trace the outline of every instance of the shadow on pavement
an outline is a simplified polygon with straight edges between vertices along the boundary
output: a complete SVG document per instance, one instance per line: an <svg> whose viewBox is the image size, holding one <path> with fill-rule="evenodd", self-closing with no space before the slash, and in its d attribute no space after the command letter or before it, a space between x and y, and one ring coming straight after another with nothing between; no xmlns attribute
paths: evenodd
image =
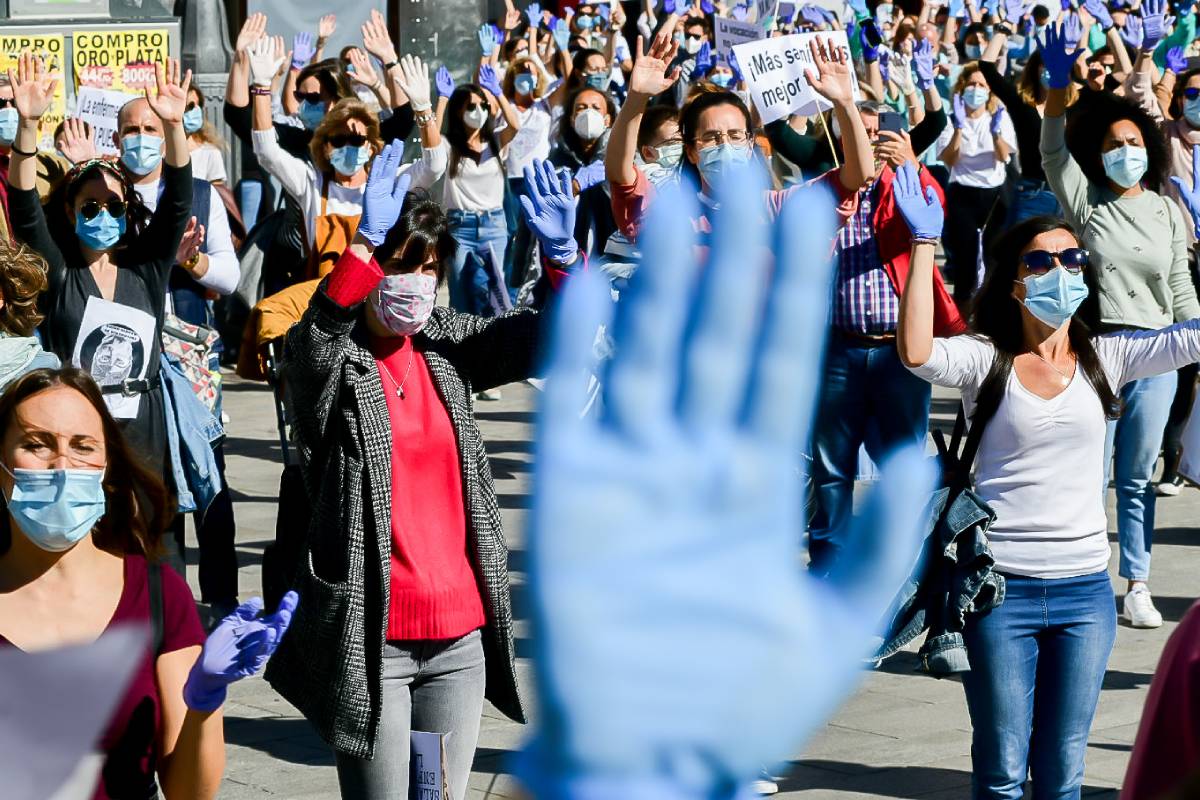
<svg viewBox="0 0 1200 800"><path fill-rule="evenodd" d="M1107 690L1121 690L1138 689L1149 686L1153 677L1151 673L1128 672L1119 670L1108 670L1105 674L1102 689Z"/></svg>
<svg viewBox="0 0 1200 800"><path fill-rule="evenodd" d="M827 760L801 760L792 762L791 767L797 774L785 777L779 781L780 792L801 792L805 790L831 790L848 794L863 792L884 797L916 800L932 795L939 798L960 797L966 800L970 795L971 774L965 771L929 766L912 766L880 768L865 764ZM1084 785L1080 795L1091 800L1117 800L1118 790Z"/></svg>
<svg viewBox="0 0 1200 800"><path fill-rule="evenodd" d="M227 744L244 746L289 763L323 766L334 766L333 753L304 718L269 717L265 718L242 718L234 716L226 716L224 721L225 739Z"/></svg>

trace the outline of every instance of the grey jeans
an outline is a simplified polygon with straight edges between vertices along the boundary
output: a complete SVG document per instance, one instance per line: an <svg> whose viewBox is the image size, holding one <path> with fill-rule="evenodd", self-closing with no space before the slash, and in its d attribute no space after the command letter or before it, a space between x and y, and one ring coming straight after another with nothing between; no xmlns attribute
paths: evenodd
<svg viewBox="0 0 1200 800"><path fill-rule="evenodd" d="M455 800L464 800L479 733L485 686L485 667L481 635L478 630L458 639L430 641L387 641L383 651L382 713L373 760L367 760L336 752L336 764L341 795L347 800L391 800L409 797L410 730L451 734L445 740L449 777Z"/></svg>

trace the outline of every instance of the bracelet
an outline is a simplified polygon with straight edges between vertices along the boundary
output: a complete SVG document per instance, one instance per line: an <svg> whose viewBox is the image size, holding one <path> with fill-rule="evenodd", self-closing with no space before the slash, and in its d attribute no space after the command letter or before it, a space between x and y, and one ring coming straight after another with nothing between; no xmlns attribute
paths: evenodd
<svg viewBox="0 0 1200 800"><path fill-rule="evenodd" d="M414 123L419 127L424 127L432 123L436 119L436 115L431 111L428 112L414 115Z"/></svg>
<svg viewBox="0 0 1200 800"><path fill-rule="evenodd" d="M15 141L10 146L10 151L16 154L27 157L36 157L38 153L36 149L31 152L22 150L18 148Z"/></svg>
<svg viewBox="0 0 1200 800"><path fill-rule="evenodd" d="M269 86L252 85L250 88L250 94L253 96L271 96L272 92Z"/></svg>
<svg viewBox="0 0 1200 800"><path fill-rule="evenodd" d="M194 270L200 261L201 253L198 251L190 257L181 265L186 271L190 272Z"/></svg>
<svg viewBox="0 0 1200 800"><path fill-rule="evenodd" d="M398 60L393 60L383 65L385 73L389 71L393 68L399 66Z"/></svg>
<svg viewBox="0 0 1200 800"><path fill-rule="evenodd" d="M911 242L912 245L928 244L936 247L940 241L940 237L912 237Z"/></svg>

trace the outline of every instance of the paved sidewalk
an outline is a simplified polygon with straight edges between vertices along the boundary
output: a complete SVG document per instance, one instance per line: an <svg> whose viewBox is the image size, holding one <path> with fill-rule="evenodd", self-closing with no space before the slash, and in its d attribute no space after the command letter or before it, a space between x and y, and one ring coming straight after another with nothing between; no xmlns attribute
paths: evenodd
<svg viewBox="0 0 1200 800"><path fill-rule="evenodd" d="M904 652L867 677L862 688L794 762L778 798L967 798L970 778L970 728L962 691L956 680L938 681L915 673L916 657ZM1147 690L1164 642L1197 593L1196 575L1200 573L1200 531L1189 526L1200 510L1200 492L1188 489L1178 498L1160 499L1154 565L1156 601L1168 623L1158 631L1138 631L1121 626L1089 744L1085 798L1114 798L1121 781ZM305 721L259 678L234 685L225 709L228 764L221 799L338 798L332 755ZM225 406L231 417L226 448L237 517L242 596L259 592L261 553L274 536L280 452L271 397L266 387L229 377L225 385ZM505 386L503 401L478 404L478 415L491 459L511 550L519 656L528 656L529 644L521 591L525 563L522 539L532 461L531 430L535 391L526 385ZM505 774L504 758L521 743L523 730L487 708L469 794L472 799L518 797L515 785ZM935 418L944 423L953 414L954 400L937 392L934 403ZM518 664L523 680L530 674L527 660ZM194 568L188 578L196 589Z"/></svg>

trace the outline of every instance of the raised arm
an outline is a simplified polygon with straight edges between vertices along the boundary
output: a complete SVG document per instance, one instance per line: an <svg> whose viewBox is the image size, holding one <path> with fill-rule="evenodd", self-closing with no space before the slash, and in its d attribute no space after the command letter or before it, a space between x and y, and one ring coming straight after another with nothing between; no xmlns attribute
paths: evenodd
<svg viewBox="0 0 1200 800"><path fill-rule="evenodd" d="M255 13L248 17L237 37L235 44L235 54L227 82L225 102L227 106L244 108L250 105L249 81L249 64L246 52L251 45L266 35L267 17L264 13ZM241 132L235 131L241 137ZM227 111L226 118L230 117Z"/></svg>
<svg viewBox="0 0 1200 800"><path fill-rule="evenodd" d="M893 187L896 202L912 234L910 270L901 294L897 333L897 349L903 363L909 367L920 367L928 362L933 351L934 310L934 287L935 252L942 233L944 212L934 189L930 187L923 192L916 163L908 162L897 169Z"/></svg>
<svg viewBox="0 0 1200 800"><path fill-rule="evenodd" d="M507 125L499 131L499 142L501 147L505 147L515 136L521 125L518 111L503 93L498 75L492 65L487 63L480 65L478 78L480 85L488 95L494 113L498 106Z"/></svg>
<svg viewBox="0 0 1200 800"><path fill-rule="evenodd" d="M1041 134L1041 157L1047 179L1059 200L1077 225L1082 223L1088 203L1088 184L1085 176L1066 146L1065 129L1066 87L1070 84L1072 68L1084 50L1080 49L1068 49L1062 25L1052 26L1046 29L1046 44L1043 50L1043 62L1050 75Z"/></svg>
<svg viewBox="0 0 1200 800"><path fill-rule="evenodd" d="M65 261L59 246L50 234L42 205L36 189L38 123L53 99L57 78L43 73L41 61L26 51L19 56L16 70L8 69L8 75L19 117L18 130L10 151L9 183L12 190L9 196L9 216L15 237L29 245L46 259L49 265L51 290L56 289L65 269Z"/></svg>
<svg viewBox="0 0 1200 800"><path fill-rule="evenodd" d="M841 185L848 191L858 191L874 174L874 155L872 146L854 101L851 65L847 54L832 46L831 40L818 41L815 37L809 44L810 54L817 72L807 71L806 76L812 88L833 105L833 112L841 132L841 143L845 160L838 174Z"/></svg>
<svg viewBox="0 0 1200 800"><path fill-rule="evenodd" d="M164 281L174 263L178 248L191 215L193 187L187 138L182 122L192 75L190 69L182 76L179 60L168 58L165 69L161 64L156 67L156 91L152 97L149 87L145 91L146 99L152 110L161 120L164 132L165 146L162 194L145 234L138 240L139 257L146 263L153 262L161 266L160 276Z"/></svg>
<svg viewBox="0 0 1200 800"><path fill-rule="evenodd" d="M605 158L605 173L609 183L625 186L633 184L636 179L635 157L637 153L637 143L642 117L651 98L669 89L679 78L680 70L678 66L668 72L668 65L673 62L678 50L678 44L668 32L670 25L665 25L652 42L649 51L643 56L643 39L637 38L637 58L630 76L628 96L612 127Z"/></svg>

